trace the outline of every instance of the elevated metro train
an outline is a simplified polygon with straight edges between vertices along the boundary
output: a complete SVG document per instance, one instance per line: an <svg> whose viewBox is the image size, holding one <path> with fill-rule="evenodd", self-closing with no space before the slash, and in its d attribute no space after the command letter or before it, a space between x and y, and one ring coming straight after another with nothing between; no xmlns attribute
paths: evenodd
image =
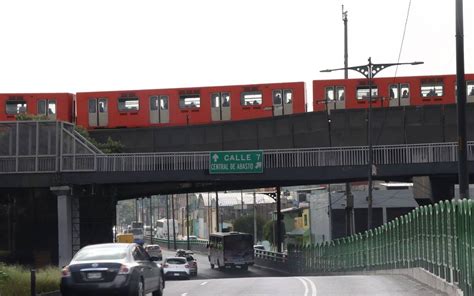
<svg viewBox="0 0 474 296"><path fill-rule="evenodd" d="M302 113L307 111L306 105L305 82L300 82L282 83L165 89L138 90L68 93L0 94L0 121L11 121L21 114L41 115L48 119L72 122L89 129L173 126L208 124L214 122L243 120ZM372 107L377 108L403 106L418 106L438 104L456 104L456 79L455 75L373 78L371 89L372 95ZM314 80L312 84L313 90L312 106L314 112L329 112L335 109L350 109L369 108L369 87L366 79L340 79L336 80ZM467 102L474 102L474 74L466 74Z"/></svg>

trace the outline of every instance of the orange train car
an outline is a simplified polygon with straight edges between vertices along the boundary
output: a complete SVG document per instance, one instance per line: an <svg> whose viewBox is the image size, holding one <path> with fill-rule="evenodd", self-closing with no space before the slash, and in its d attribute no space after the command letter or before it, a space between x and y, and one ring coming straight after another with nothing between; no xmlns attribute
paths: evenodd
<svg viewBox="0 0 474 296"><path fill-rule="evenodd" d="M76 123L88 129L101 128L146 127L155 126L170 126L208 124L213 122L232 121L302 113L306 111L304 82L294 82L292 83L279 83L248 85L222 86L187 88L96 92L84 92L76 94L77 119Z"/></svg>
<svg viewBox="0 0 474 296"><path fill-rule="evenodd" d="M416 106L446 104L452 104L456 103L456 75L437 75L435 76L420 76L388 78L374 78L372 81L371 93L372 91L372 107L377 108L384 107L407 106ZM367 79L363 78L359 79L313 80L313 111L321 111L337 109L357 109L369 107L369 87ZM474 102L474 74L466 74L466 80L467 102L470 103Z"/></svg>
<svg viewBox="0 0 474 296"><path fill-rule="evenodd" d="M57 120L70 122L74 122L74 95L70 93L9 93L7 94L0 94L0 121L12 121L16 120L16 116L20 114L25 114L43 116L51 120Z"/></svg>

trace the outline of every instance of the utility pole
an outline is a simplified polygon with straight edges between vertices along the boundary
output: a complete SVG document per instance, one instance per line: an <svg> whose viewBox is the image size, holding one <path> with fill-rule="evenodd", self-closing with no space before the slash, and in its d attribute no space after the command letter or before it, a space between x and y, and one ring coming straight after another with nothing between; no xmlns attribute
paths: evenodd
<svg viewBox="0 0 474 296"><path fill-rule="evenodd" d="M354 206L353 196L351 192L351 184L346 182L346 235L349 236L354 234L352 229L354 229L353 221L353 204ZM344 5L342 5L342 19L344 23L344 78L348 80L348 25L348 11L344 11Z"/></svg>
<svg viewBox="0 0 474 296"><path fill-rule="evenodd" d="M150 236L150 241L152 245L153 243L153 223L152 219L153 215L152 200L152 196L149 196L149 216L150 232L149 230Z"/></svg>
<svg viewBox="0 0 474 296"><path fill-rule="evenodd" d="M172 214L172 218L173 240L173 245L175 251L177 249L176 238L175 220L174 202L174 194L172 194L171 197L171 204L172 210L171 208Z"/></svg>
<svg viewBox="0 0 474 296"><path fill-rule="evenodd" d="M344 75L345 79L348 79L348 25L347 27L348 21L348 11L344 11L344 5L342 5L342 19L344 23L344 70Z"/></svg>
<svg viewBox="0 0 474 296"><path fill-rule="evenodd" d="M372 222L373 189L372 182L373 177L376 173L376 171L373 163L372 142L372 81L373 77L381 71L389 67L399 65L416 65L423 64L423 62L399 63L373 64L370 57L369 57L367 65L351 67L332 69L321 70L320 72L329 72L341 70L353 70L358 72L368 79L368 98L369 102L368 119L368 133L367 131L368 137L367 136L368 146L368 190L368 230L372 229Z"/></svg>
<svg viewBox="0 0 474 296"><path fill-rule="evenodd" d="M189 230L189 206L188 193L186 193L186 223L187 241L187 249L190 250Z"/></svg>
<svg viewBox="0 0 474 296"><path fill-rule="evenodd" d="M243 194L243 190L241 190L241 218L244 214L244 205Z"/></svg>
<svg viewBox="0 0 474 296"><path fill-rule="evenodd" d="M457 118L458 128L458 173L460 197L462 199L469 199L469 176L467 162L466 115L466 88L464 62L464 43L463 20L463 0L456 0L456 62L457 75L456 73L457 83L457 112L458 120Z"/></svg>
<svg viewBox="0 0 474 296"><path fill-rule="evenodd" d="M275 240L277 244L277 252L281 253L282 251L282 238L281 219L281 187L277 185L277 197L276 195L277 200L276 201L277 205L277 209L276 230L276 240Z"/></svg>
<svg viewBox="0 0 474 296"><path fill-rule="evenodd" d="M219 229L219 206L218 191L216 191L216 226L217 232L221 231Z"/></svg>
<svg viewBox="0 0 474 296"><path fill-rule="evenodd" d="M208 191L208 205L207 212L208 230L208 240L212 231L212 206L210 202L210 194Z"/></svg>
<svg viewBox="0 0 474 296"><path fill-rule="evenodd" d="M169 215L169 195L166 195L166 209L167 231L167 245L168 251L170 248L170 233L169 220L170 222Z"/></svg>
<svg viewBox="0 0 474 296"><path fill-rule="evenodd" d="M253 211L254 233L254 244L257 244L257 220L256 215L257 217L256 202L256 193L254 190L253 195L253 207L254 207Z"/></svg>

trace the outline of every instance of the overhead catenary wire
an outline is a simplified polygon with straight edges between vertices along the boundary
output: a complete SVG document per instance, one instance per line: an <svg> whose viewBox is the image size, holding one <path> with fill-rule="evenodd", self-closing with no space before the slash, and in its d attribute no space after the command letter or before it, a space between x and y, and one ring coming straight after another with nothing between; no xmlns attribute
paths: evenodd
<svg viewBox="0 0 474 296"><path fill-rule="evenodd" d="M397 63L400 63L400 61L403 49L404 42L406 34L409 17L410 13L412 0L409 0L409 3L407 11L403 33L398 56ZM398 70L398 66L397 64L395 71L394 79L395 78L397 77Z"/></svg>

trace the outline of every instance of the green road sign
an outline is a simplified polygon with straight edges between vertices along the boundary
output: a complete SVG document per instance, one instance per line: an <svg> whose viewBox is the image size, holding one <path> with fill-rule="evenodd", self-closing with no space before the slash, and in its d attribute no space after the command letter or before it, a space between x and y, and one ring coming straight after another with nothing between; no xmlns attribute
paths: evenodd
<svg viewBox="0 0 474 296"><path fill-rule="evenodd" d="M222 151L210 152L209 169L209 174L229 174L252 173L263 173L263 150L245 150L243 151Z"/></svg>

